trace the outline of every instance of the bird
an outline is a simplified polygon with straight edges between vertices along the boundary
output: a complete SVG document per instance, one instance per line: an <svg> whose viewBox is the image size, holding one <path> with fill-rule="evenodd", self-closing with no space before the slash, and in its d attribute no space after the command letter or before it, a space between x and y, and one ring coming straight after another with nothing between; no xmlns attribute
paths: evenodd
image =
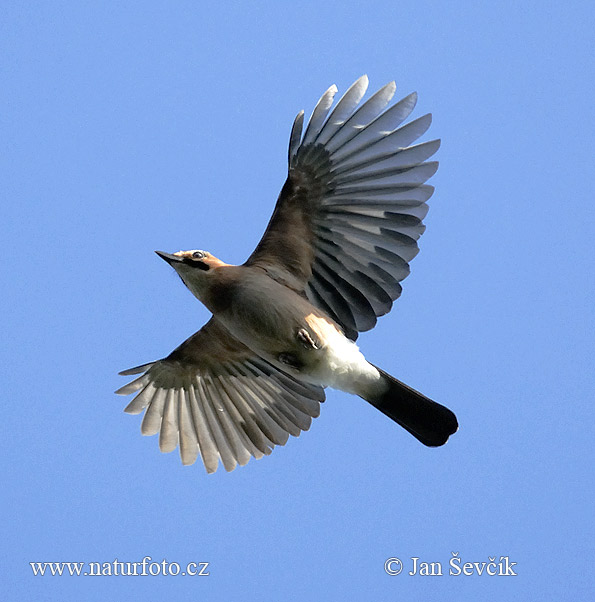
<svg viewBox="0 0 595 602"><path fill-rule="evenodd" d="M335 105L335 84L320 97L304 129L304 111L299 111L291 129L288 158L288 174L263 237L243 265L229 265L205 250L155 252L173 268L186 287L213 314L207 323L164 358L119 373L136 379L116 391L120 395L136 394L124 411L130 414L144 413L141 425L142 435L158 435L161 452L179 451L183 465L191 465L200 457L208 474L216 471L220 463L228 472L271 453L274 447L310 428L312 420L318 416L328 387L361 397L428 447L441 447L458 428L456 414L367 361L355 342L359 333L373 329L379 317L387 314L402 291L401 282L409 273L409 262L416 256L433 187L425 183L436 171L439 163L427 160L439 149L440 140L415 143L430 127L431 113L405 123L415 106L418 94L412 93L391 105L396 88L394 80L363 101L369 82L366 74L353 83Z"/></svg>

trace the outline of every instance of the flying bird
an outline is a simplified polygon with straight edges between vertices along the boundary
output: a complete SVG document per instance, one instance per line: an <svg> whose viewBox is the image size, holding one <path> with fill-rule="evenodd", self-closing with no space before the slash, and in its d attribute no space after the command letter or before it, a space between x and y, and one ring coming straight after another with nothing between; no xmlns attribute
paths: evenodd
<svg viewBox="0 0 595 602"><path fill-rule="evenodd" d="M145 435L159 434L160 451L169 452L179 446L182 464L191 465L200 456L208 473L216 472L220 461L227 471L271 453L272 449L309 428L325 398L325 386L360 396L429 447L443 445L459 426L453 413L367 361L355 343L359 332L370 330L401 294L401 282L409 273L409 262L416 256L433 187L424 183L437 171L437 162L426 161L439 149L439 139L411 145L429 128L432 116L428 114L402 125L416 105L415 92L388 107L396 89L393 81L361 103L369 82L364 75L351 86L332 109L337 88L333 85L319 99L303 133L304 111L297 115L290 134L288 176L262 239L244 265L230 265L203 250L156 253L175 270L185 285L212 313L212 319L165 358L124 371L120 375L141 375L115 392L122 395L138 393L124 410L132 415L145 411L140 431Z"/></svg>

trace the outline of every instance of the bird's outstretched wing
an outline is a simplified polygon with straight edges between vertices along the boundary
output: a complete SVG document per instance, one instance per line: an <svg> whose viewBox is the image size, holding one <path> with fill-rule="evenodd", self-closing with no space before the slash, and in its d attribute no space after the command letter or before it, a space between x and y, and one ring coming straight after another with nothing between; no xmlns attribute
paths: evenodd
<svg viewBox="0 0 595 602"><path fill-rule="evenodd" d="M182 462L187 465L195 462L200 453L208 473L216 471L220 459L227 472L247 463L251 456L258 458L269 454L275 445L284 445L290 435L299 436L300 432L309 429L312 418L317 417L325 397L323 388L299 382L257 356L229 334L214 317L207 324L164 359L124 371L122 375L143 374L115 392L124 395L138 392L124 411L135 415L146 409L140 431L145 435L159 434L160 451L171 452L179 445Z"/></svg>
<svg viewBox="0 0 595 602"><path fill-rule="evenodd" d="M347 336L355 340L358 332L372 329L378 316L385 315L401 292L400 282L409 274L409 263L418 251L417 240L424 231L423 219L429 209L425 203L433 193L433 187L424 184L436 171L438 163L425 161L439 149L439 139L409 146L426 132L431 122L429 113L402 126L416 104L416 93L411 94L384 110L396 91L394 82L389 83L360 105L368 84L367 76L363 76L354 83L330 112L337 88L333 86L320 98L302 137L303 111L296 117L291 134L289 150L289 174L263 238L246 263L263 267L273 276L306 293L311 302L327 312L343 327Z"/></svg>

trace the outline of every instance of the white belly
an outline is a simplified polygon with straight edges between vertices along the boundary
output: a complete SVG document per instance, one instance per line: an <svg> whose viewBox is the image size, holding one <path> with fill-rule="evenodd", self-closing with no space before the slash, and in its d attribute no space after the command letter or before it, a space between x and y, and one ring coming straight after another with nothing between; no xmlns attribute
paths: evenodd
<svg viewBox="0 0 595 602"><path fill-rule="evenodd" d="M372 391L382 392L386 387L378 370L367 361L356 344L332 327L324 329L324 347L315 353L321 354L318 360L305 376L315 384L330 387L361 396L362 392L368 393ZM316 325L320 328L320 324Z"/></svg>

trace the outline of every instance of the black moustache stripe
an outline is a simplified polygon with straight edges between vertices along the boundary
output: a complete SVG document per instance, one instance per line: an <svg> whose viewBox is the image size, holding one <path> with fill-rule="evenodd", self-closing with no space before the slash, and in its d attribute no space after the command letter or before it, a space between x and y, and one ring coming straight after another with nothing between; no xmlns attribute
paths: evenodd
<svg viewBox="0 0 595 602"><path fill-rule="evenodd" d="M183 263L192 267L195 267L200 269L204 271L208 271L210 268L210 266L204 262L195 260L188 257L184 257L183 259Z"/></svg>

